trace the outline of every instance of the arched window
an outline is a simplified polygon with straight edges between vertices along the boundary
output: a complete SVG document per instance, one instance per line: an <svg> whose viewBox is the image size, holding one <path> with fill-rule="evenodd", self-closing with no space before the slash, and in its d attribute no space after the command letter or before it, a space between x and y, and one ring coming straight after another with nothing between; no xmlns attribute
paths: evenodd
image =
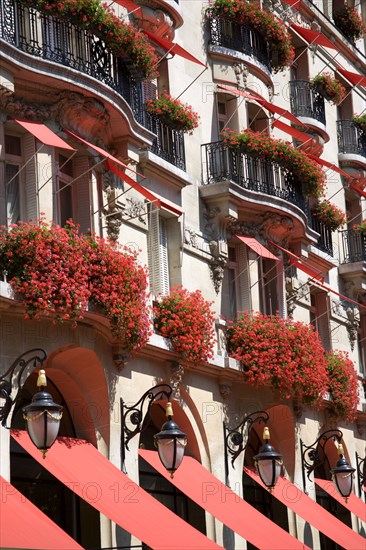
<svg viewBox="0 0 366 550"><path fill-rule="evenodd" d="M39 463L35 460L15 441L11 439L10 455L11 473L11 483L27 498L52 520L84 547L100 548L100 542L99 513L51 474ZM12 420L11 428L25 430L25 421L23 420L22 409L25 405L29 404L36 390L37 375L33 372L28 378L23 387ZM77 437L69 410L58 388L48 379L47 389L55 401L63 406L63 416L61 422L59 435L67 437Z"/></svg>

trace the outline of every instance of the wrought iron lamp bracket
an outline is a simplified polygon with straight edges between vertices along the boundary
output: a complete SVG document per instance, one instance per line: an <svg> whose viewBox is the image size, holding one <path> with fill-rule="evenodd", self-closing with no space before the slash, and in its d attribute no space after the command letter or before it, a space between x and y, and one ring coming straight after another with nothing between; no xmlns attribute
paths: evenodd
<svg viewBox="0 0 366 550"><path fill-rule="evenodd" d="M304 491L307 495L306 484L306 478L307 477L310 482L310 474L318 467L324 464L326 456L324 449L327 442L331 439L340 443L343 438L343 434L341 430L336 429L332 429L326 431L319 436L313 444L309 445L305 445L301 439L300 440L302 467L303 485ZM305 472L306 470L306 476L305 478Z"/></svg>
<svg viewBox="0 0 366 550"><path fill-rule="evenodd" d="M225 458L226 464L225 464L227 473L228 475L228 455L231 454L231 463L234 469L234 463L237 457L245 450L246 446L244 443L244 433L246 429L248 437L252 425L256 422L267 424L270 415L264 411L256 411L243 418L239 425L230 430L227 424L223 423L224 431Z"/></svg>
<svg viewBox="0 0 366 550"><path fill-rule="evenodd" d="M9 368L0 378L0 398L6 401L0 407L0 420L2 426L6 427L6 421L13 406L17 400L22 387L22 378L23 374L29 367L32 371L38 367L38 366L42 368L47 356L46 352L42 349L36 348L25 352L16 358ZM18 388L14 397L11 396L14 387Z"/></svg>
<svg viewBox="0 0 366 550"><path fill-rule="evenodd" d="M366 501L366 494L364 490L363 492L363 485L365 481L366 463L366 455L362 460L361 458L356 451L356 462L357 474L358 482L359 496L361 497L363 493Z"/></svg>

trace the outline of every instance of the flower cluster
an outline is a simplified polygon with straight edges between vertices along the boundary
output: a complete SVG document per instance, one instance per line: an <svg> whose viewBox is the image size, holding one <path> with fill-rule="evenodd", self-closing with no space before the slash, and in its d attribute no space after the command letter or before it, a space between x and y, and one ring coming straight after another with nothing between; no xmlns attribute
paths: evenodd
<svg viewBox="0 0 366 550"><path fill-rule="evenodd" d="M77 227L70 222L63 229L54 224L49 225L42 221L38 224L24 223L13 226L10 231L3 227L0 232L0 264L7 273L8 280L14 290L20 294L24 301L26 318L38 319L43 315L51 315L55 321L62 322L69 319L76 323L85 312L89 300L102 307L111 324L111 330L117 337L125 339L126 349L137 350L146 343L149 335L149 314L146 304L147 275L145 269L139 266L135 255L127 249L112 248L107 242L94 236L79 235Z"/></svg>
<svg viewBox="0 0 366 550"><path fill-rule="evenodd" d="M347 219L345 214L343 211L327 200L323 200L317 202L312 205L312 210L313 214L333 231L337 229L346 223Z"/></svg>
<svg viewBox="0 0 366 550"><path fill-rule="evenodd" d="M359 126L362 130L366 131L366 112L364 113L359 115L355 115L352 117L352 121Z"/></svg>
<svg viewBox="0 0 366 550"><path fill-rule="evenodd" d="M355 419L358 401L358 384L357 375L353 363L348 357L347 353L343 352L334 352L326 354L327 363L326 367L328 376L328 383L329 391L332 397L331 405L330 406L333 413L337 416L346 420L351 421Z"/></svg>
<svg viewBox="0 0 366 550"><path fill-rule="evenodd" d="M281 398L287 399L291 397L295 397L312 406L321 406L323 396L328 389L325 354L319 337L312 327L289 319L282 319L277 316L266 316L259 313L252 315L246 313L228 326L227 333L227 344L230 355L240 362L246 382L256 387L265 384L271 385L278 393Z"/></svg>
<svg viewBox="0 0 366 550"><path fill-rule="evenodd" d="M275 53L273 60L273 67L274 73L291 65L295 56L294 49L291 42L291 38L283 22L276 17L271 12L261 10L259 2L248 2L245 0L215 0L208 12L208 17L220 17L228 19L255 30L266 39L271 51Z"/></svg>
<svg viewBox="0 0 366 550"><path fill-rule="evenodd" d="M344 5L341 9L333 13L333 18L335 24L339 29L350 41L354 41L359 39L363 37L366 32L366 26L361 16L356 9L348 5Z"/></svg>
<svg viewBox="0 0 366 550"><path fill-rule="evenodd" d="M155 329L164 337L169 339L174 350L181 355L184 360L191 362L205 362L214 355L212 351L214 340L214 317L210 307L211 303L205 300L199 290L191 292L181 287L172 288L169 295L160 297L153 307Z"/></svg>
<svg viewBox="0 0 366 550"><path fill-rule="evenodd" d="M23 4L36 9L46 15L51 15L70 22L94 34L102 40L114 55L124 58L128 58L134 68L146 78L156 76L158 60L152 47L145 36L134 27L116 16L106 3L102 3L98 0L64 0L60 2L56 0L20 0Z"/></svg>
<svg viewBox="0 0 366 550"><path fill-rule="evenodd" d="M352 230L356 233L361 235L365 235L366 233L366 220L363 220L362 222L358 224L354 224L352 227Z"/></svg>
<svg viewBox="0 0 366 550"><path fill-rule="evenodd" d="M331 73L321 73L316 76L312 79L310 81L312 88L323 96L327 100L335 105L339 105L343 100L346 96L347 92L344 86L337 80L334 77Z"/></svg>
<svg viewBox="0 0 366 550"><path fill-rule="evenodd" d="M198 126L199 116L188 104L184 104L177 99L172 98L168 93L164 93L159 98L152 100L148 100L146 103L146 109L149 114L156 116L168 125L178 130L181 130L185 132L190 132Z"/></svg>
<svg viewBox="0 0 366 550"><path fill-rule="evenodd" d="M325 176L320 167L303 152L295 148L288 142L271 138L268 134L259 132L253 132L249 130L244 130L240 134L236 134L225 128L221 135L229 147L238 149L242 152L251 156L266 158L278 164L287 170L300 182L304 185L305 194L310 197L319 197L323 194L325 187Z"/></svg>

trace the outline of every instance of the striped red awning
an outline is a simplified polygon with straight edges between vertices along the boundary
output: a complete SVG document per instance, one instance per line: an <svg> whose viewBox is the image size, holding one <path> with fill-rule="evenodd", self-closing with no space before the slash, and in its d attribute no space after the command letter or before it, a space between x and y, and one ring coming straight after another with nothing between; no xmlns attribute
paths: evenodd
<svg viewBox="0 0 366 550"><path fill-rule="evenodd" d="M44 144L48 146L56 147L74 151L75 149L62 139L45 125L41 123L34 122L24 121L18 119L14 119L15 121Z"/></svg>
<svg viewBox="0 0 366 550"><path fill-rule="evenodd" d="M264 258L270 259L276 261L280 259L273 254L263 245L255 238L236 234L233 236L237 238L245 244L260 256Z"/></svg>
<svg viewBox="0 0 366 550"><path fill-rule="evenodd" d="M147 30L143 30L144 34L147 36L157 44L162 47L165 51L174 55L178 55L188 60L198 64L206 68L206 65L191 54L181 46L165 38L157 36Z"/></svg>
<svg viewBox="0 0 366 550"><path fill-rule="evenodd" d="M337 45L330 41L325 35L320 32L311 30L312 29L305 28L295 24L292 24L291 27L303 38L311 44L316 44L324 47L333 49L338 51Z"/></svg>

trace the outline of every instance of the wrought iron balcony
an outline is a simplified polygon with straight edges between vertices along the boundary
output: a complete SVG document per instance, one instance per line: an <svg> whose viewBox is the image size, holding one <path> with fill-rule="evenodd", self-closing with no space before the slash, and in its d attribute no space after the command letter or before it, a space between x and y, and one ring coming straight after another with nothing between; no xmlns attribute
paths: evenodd
<svg viewBox="0 0 366 550"><path fill-rule="evenodd" d="M210 37L209 44L216 46L220 46L228 48L232 50L246 54L255 58L261 63L271 70L271 54L269 46L265 38L257 32L242 24L216 17L210 17L209 22Z"/></svg>
<svg viewBox="0 0 366 550"><path fill-rule="evenodd" d="M339 153L348 154L357 154L362 156L366 158L366 134L360 128L360 127L351 120L338 120L337 123L337 127L338 143Z"/></svg>
<svg viewBox="0 0 366 550"><path fill-rule="evenodd" d="M291 112L297 117L307 117L312 118L323 124L326 124L324 98L311 87L309 81L303 80L289 81Z"/></svg>
<svg viewBox="0 0 366 550"><path fill-rule="evenodd" d="M332 232L330 228L315 216L312 213L310 219L312 229L318 233L319 233L319 237L316 245L315 246L324 252L332 256L333 256L333 251Z"/></svg>
<svg viewBox="0 0 366 550"><path fill-rule="evenodd" d="M0 0L0 38L23 52L76 70L92 77L112 88L120 94L130 106L135 118L139 123L144 124L144 106L142 84L134 79L124 60L116 57L108 49L102 40L77 26L69 22L59 20L55 17L45 15L32 8L23 5L16 0Z"/></svg>
<svg viewBox="0 0 366 550"><path fill-rule="evenodd" d="M341 255L340 262L343 264L353 263L366 261L366 235L364 235L357 233L351 229L339 232L341 240Z"/></svg>
<svg viewBox="0 0 366 550"><path fill-rule="evenodd" d="M293 175L275 163L268 160L252 157L231 148L221 141L203 145L204 170L203 177L203 184L206 185L218 183L228 180L234 182L244 189L257 192L266 195L278 197L297 206L308 214L308 204L302 191L301 182L296 181Z"/></svg>
<svg viewBox="0 0 366 550"><path fill-rule="evenodd" d="M162 122L158 118L145 113L146 120L145 118L146 127L154 133L156 137L150 149L156 155L184 171L186 167L185 158L184 135L183 131L173 129Z"/></svg>

